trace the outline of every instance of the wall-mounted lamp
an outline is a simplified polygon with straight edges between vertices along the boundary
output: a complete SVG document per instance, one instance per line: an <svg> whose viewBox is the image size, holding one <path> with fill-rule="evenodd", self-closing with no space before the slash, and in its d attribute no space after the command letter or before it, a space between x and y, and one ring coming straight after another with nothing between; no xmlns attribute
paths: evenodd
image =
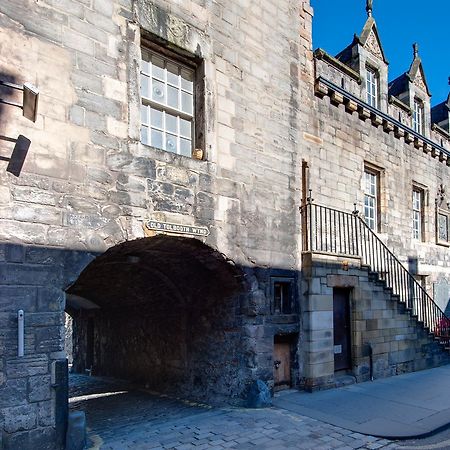
<svg viewBox="0 0 450 450"><path fill-rule="evenodd" d="M23 100L21 104L3 99L0 98L0 103L21 108L23 112L23 116L31 121L35 122L37 117L38 102L39 96L39 90L34 86L30 83L24 83L23 85L19 85L3 81L0 80L0 86L4 86L12 89L19 90L23 92Z"/></svg>
<svg viewBox="0 0 450 450"><path fill-rule="evenodd" d="M0 156L0 161L7 161L9 162L6 170L16 176L19 176L21 171L30 146L31 141L23 135L19 135L17 139L9 138L5 136L0 136L0 139L10 142L15 142L15 144L10 158L2 156Z"/></svg>

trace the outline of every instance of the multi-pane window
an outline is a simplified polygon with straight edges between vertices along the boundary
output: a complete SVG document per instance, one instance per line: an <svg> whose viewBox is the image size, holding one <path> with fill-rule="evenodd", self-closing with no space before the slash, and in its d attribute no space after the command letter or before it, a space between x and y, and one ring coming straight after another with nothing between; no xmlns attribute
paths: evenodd
<svg viewBox="0 0 450 450"><path fill-rule="evenodd" d="M413 117L413 129L418 133L423 134L423 123L424 109L423 104L420 100L416 99L414 100Z"/></svg>
<svg viewBox="0 0 450 450"><path fill-rule="evenodd" d="M185 156L191 156L194 127L194 70L156 53L143 49L142 54L141 87L141 143Z"/></svg>
<svg viewBox="0 0 450 450"><path fill-rule="evenodd" d="M378 108L378 76L375 70L371 68L367 68L366 73L366 85L367 99L367 103L375 108Z"/></svg>
<svg viewBox="0 0 450 450"><path fill-rule="evenodd" d="M414 189L412 193L412 206L413 212L412 223L413 239L422 240L423 234L423 192L418 189Z"/></svg>
<svg viewBox="0 0 450 450"><path fill-rule="evenodd" d="M364 172L364 212L365 220L370 229L377 231L378 225L378 187L379 179L378 174L372 171L366 169Z"/></svg>

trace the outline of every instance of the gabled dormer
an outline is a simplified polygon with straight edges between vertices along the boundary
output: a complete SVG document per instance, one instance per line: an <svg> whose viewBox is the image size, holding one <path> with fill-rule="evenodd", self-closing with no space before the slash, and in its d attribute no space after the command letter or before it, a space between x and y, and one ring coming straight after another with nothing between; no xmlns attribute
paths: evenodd
<svg viewBox="0 0 450 450"><path fill-rule="evenodd" d="M435 106L431 109L431 118L432 124L435 124L446 132L450 134L450 93L446 100L439 104Z"/></svg>
<svg viewBox="0 0 450 450"><path fill-rule="evenodd" d="M413 61L408 71L389 83L389 94L396 98L408 106L411 112L411 127L420 134L428 137L431 123L430 100L431 96L426 79L421 59L418 53L418 44L413 44Z"/></svg>
<svg viewBox="0 0 450 450"><path fill-rule="evenodd" d="M361 98L373 107L382 111L387 112L388 88L388 63L383 50L375 20L372 14L372 0L367 0L366 7L367 15L367 19L360 36L355 35L351 44L337 55L336 59L349 66L359 74L362 80L361 87Z"/></svg>

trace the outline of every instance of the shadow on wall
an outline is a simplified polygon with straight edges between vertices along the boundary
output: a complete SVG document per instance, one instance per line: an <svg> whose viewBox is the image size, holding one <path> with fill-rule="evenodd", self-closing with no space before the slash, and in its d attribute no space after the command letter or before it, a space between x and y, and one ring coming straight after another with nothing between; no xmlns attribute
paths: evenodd
<svg viewBox="0 0 450 450"><path fill-rule="evenodd" d="M23 105L23 92L10 86L11 85L16 85L17 81L15 77L4 72L0 72L0 161L4 161L8 162L6 171L18 177L20 174L24 164L31 142L28 138L20 134L16 137L6 135L7 123L9 116L9 110L19 109L15 106L10 104Z"/></svg>
<svg viewBox="0 0 450 450"><path fill-rule="evenodd" d="M64 448L67 419L67 387L66 378L65 363L63 359L62 312L64 308L64 297L62 289L71 281L71 276L80 272L95 256L90 253L4 243L0 243L0 424L1 442L4 450L43 448ZM19 332L19 309L24 311L23 341ZM19 356L19 340L23 343L23 356ZM25 433L21 417L26 419L28 424ZM57 403L54 411L52 398ZM40 418L49 417L44 421Z"/></svg>
<svg viewBox="0 0 450 450"><path fill-rule="evenodd" d="M295 284L295 272L278 269L239 267L197 239L163 236L157 236L123 243L100 255L86 252L6 244L0 245L0 300L2 311L8 313L7 332L9 339L5 359L17 356L17 309L24 309L27 324L25 350L26 355L56 352L64 349L64 336L60 333L64 318L60 313L65 309L73 317L74 339L74 369L79 372L127 379L157 390L215 403L240 403L245 396L248 385L254 379L273 380L272 358L274 335L282 333L298 333L298 320L293 307L288 323L264 323L263 316L270 315L272 306L269 300L273 278Z"/></svg>

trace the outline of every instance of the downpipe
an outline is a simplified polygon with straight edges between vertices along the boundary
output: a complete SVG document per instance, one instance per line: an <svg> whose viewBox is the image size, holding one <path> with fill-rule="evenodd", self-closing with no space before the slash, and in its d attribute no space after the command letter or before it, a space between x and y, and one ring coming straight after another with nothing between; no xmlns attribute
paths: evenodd
<svg viewBox="0 0 450 450"><path fill-rule="evenodd" d="M373 370L373 349L371 344L369 342L368 346L369 362L369 371L370 381L374 381Z"/></svg>

